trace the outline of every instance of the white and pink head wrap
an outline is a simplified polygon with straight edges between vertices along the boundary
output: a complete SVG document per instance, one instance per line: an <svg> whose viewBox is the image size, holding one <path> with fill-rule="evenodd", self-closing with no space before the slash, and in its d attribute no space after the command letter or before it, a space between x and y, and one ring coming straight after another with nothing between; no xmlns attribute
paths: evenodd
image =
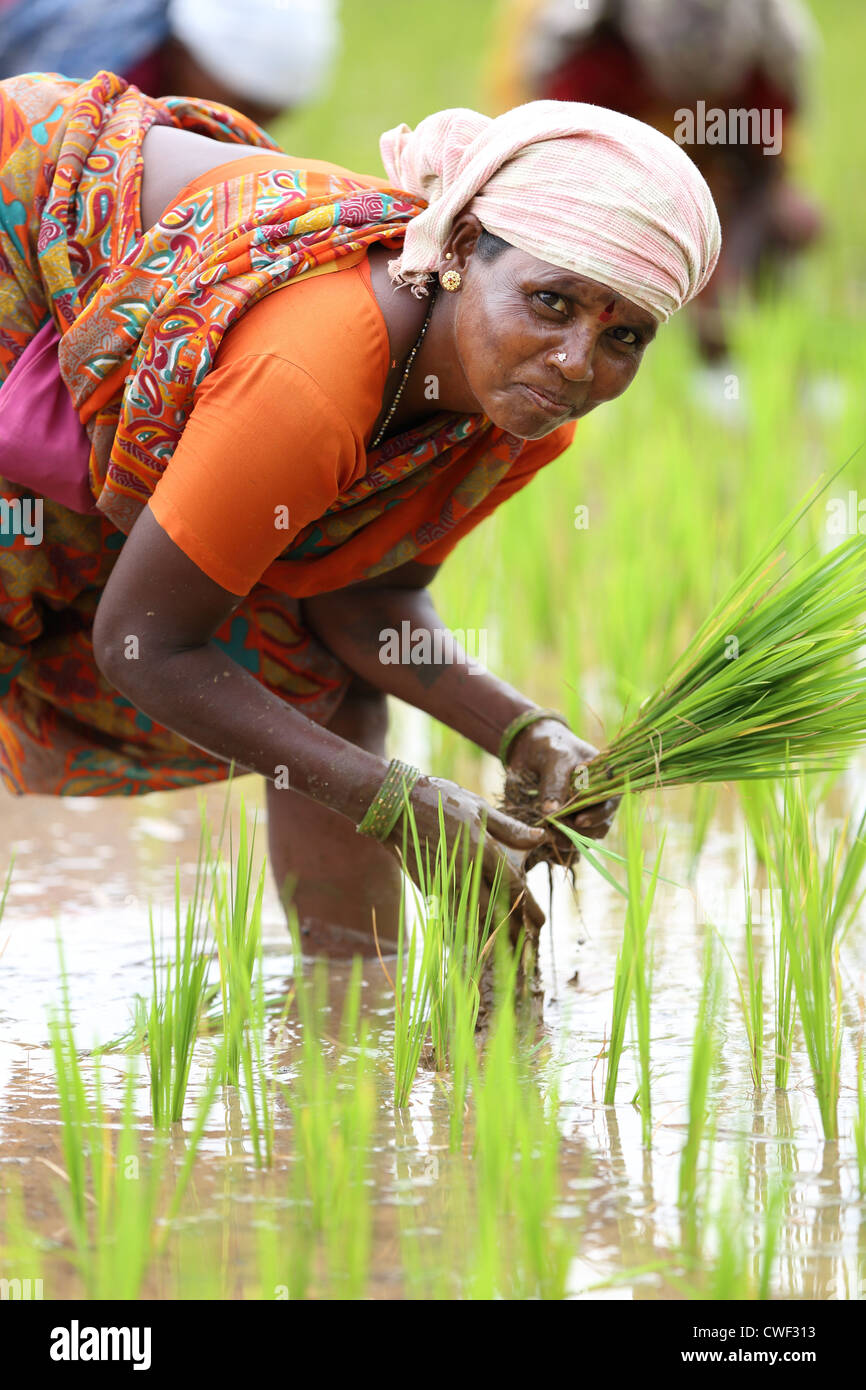
<svg viewBox="0 0 866 1390"><path fill-rule="evenodd" d="M488 231L535 257L606 285L663 322L699 292L711 277L722 244L719 220L710 190L694 163L674 141L642 122L596 105L545 100L527 103L494 118L460 107L428 116L413 130L404 124L382 135L379 147L389 181L430 204L407 227L402 255L388 267L396 284L410 283L417 294L439 266L442 250L457 214L469 209Z"/></svg>

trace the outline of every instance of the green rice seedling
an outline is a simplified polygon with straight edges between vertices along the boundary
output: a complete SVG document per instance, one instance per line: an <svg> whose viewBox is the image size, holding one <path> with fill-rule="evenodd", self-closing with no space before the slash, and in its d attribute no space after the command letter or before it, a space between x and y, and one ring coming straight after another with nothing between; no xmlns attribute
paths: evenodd
<svg viewBox="0 0 866 1390"><path fill-rule="evenodd" d="M173 976L169 966L165 985L159 990L154 964L154 992L148 1025L153 1089L154 1059L158 1061L157 1079L162 1087L174 1086L180 1093L172 1101L170 1119L180 1117L195 1037L205 1009L211 999L218 996L219 1008L216 1018L224 1043L216 1054L221 1060L223 1085L239 1087L244 1098L256 1167L269 1166L273 1155L275 1081L268 1077L264 1037L267 1006L264 991L261 920L266 867L263 862L256 882L253 874L255 830L249 835L245 805L241 799L238 853L229 848L229 868L218 857L212 845L203 803L201 807L202 828L195 891L181 937L179 891L176 886L176 956ZM203 914L208 910L217 949L219 985L207 985L209 957L205 952ZM205 896L203 862L207 867L211 891ZM229 806L227 797L219 841L221 845ZM175 1053L186 1065L172 1065Z"/></svg>
<svg viewBox="0 0 866 1390"><path fill-rule="evenodd" d="M430 1029L430 996L432 971L436 950L433 930L422 934L419 951L418 923L414 920L407 939L405 894L400 897L397 956L394 979L390 975L382 961L383 969L394 992L395 1012L393 1051L394 1089L394 1106L399 1109L407 1106ZM375 911L373 921L375 932Z"/></svg>
<svg viewBox="0 0 866 1390"><path fill-rule="evenodd" d="M205 944L202 914L201 873L202 857L200 852L194 897L182 913L179 865L175 877L175 955L160 969L151 911L150 932L152 963L152 993L146 1020L146 1047L149 1064L153 1124L159 1129L182 1118L193 1053L203 1005L209 957Z"/></svg>
<svg viewBox="0 0 866 1390"><path fill-rule="evenodd" d="M245 973L238 971L234 985L236 1002L240 1000L240 1006L234 1009L231 1034L236 1040L239 1060L238 1087L243 1103L255 1165L259 1168L271 1166L274 1154L277 1078L269 1064L266 1043L267 1009L265 997L262 946L259 939L253 979L248 983ZM292 1002L290 994L285 1000L277 1028L277 1039L281 1036L287 1014ZM245 1022L241 1028L238 1021L243 1018Z"/></svg>
<svg viewBox="0 0 866 1390"><path fill-rule="evenodd" d="M542 1096L519 1040L515 1007L515 985L519 956L504 939L497 948L497 1004L482 1059L474 1058L471 1065L475 1124L473 1151L477 1232L468 1272L467 1296L482 1300L496 1297L558 1299L565 1297L568 1270L577 1246L574 1221L561 1218L560 1204L558 1100L554 1091Z"/></svg>
<svg viewBox="0 0 866 1390"><path fill-rule="evenodd" d="M477 995L462 976L460 983L460 994L455 998L450 1026L449 1054L450 1060L449 1117L449 1144L451 1152L457 1152L462 1143L468 1102L472 1063L476 1054L476 1027L478 1016Z"/></svg>
<svg viewBox="0 0 866 1390"><path fill-rule="evenodd" d="M704 782L764 779L781 773L790 759L790 770L840 768L866 738L866 684L860 652L866 642L866 537L856 536L808 564L804 559L782 572L777 548L829 483L815 485L795 512L778 528L765 548L718 603L675 664L666 683L642 705L637 716L588 767L584 787L560 816L623 790Z"/></svg>
<svg viewBox="0 0 866 1390"><path fill-rule="evenodd" d="M853 838L834 830L826 855L820 852L815 815L810 813L802 780L786 788L782 841L775 851L780 862L782 879L780 940L786 951L786 965L793 987L825 1136L829 1140L838 1138L838 1103L841 1079L842 1030L840 944L866 893L866 883L861 887L866 859L866 817L860 821Z"/></svg>
<svg viewBox="0 0 866 1390"><path fill-rule="evenodd" d="M128 1070L116 1148L112 1157L111 1145L106 1141L104 1164L98 1177L102 1188L96 1204L99 1215L86 1263L90 1270L91 1297L139 1299L146 1275L165 1252L189 1184L221 1072L218 1056L199 1097L189 1133L185 1137L185 1154L176 1174L169 1167L170 1150L167 1138L159 1135L147 1154L140 1151L133 1105L138 1083L134 1066Z"/></svg>
<svg viewBox="0 0 866 1390"><path fill-rule="evenodd" d="M774 1084L777 1091L785 1091L788 1085L796 1019L796 1004L787 935L779 931L776 909L784 894L793 892L793 885L787 881L784 858L786 838L786 813L778 804L775 782L766 781L740 785L739 791L750 834L758 856L767 871L772 928L774 995ZM805 845L790 846L801 858L800 876L808 871ZM786 804L787 788L782 786L783 808Z"/></svg>
<svg viewBox="0 0 866 1390"><path fill-rule="evenodd" d="M771 892L771 909L773 913L774 995L775 1030L774 1035L774 1083L777 1091L786 1091L788 1087L792 1054L794 1029L796 1020L796 1005L787 933L777 930L773 897Z"/></svg>
<svg viewBox="0 0 866 1390"><path fill-rule="evenodd" d="M472 864L468 865L468 829L463 841L456 840L449 854L447 845L441 799L439 805L440 833L432 873L422 872L422 893L429 909L424 930L432 934L434 951L431 961L431 1034L434 1067L443 1072L451 1060L454 1031L464 1023L474 1032L480 1006L480 978L495 927L495 894L491 894L483 922L479 907L483 862L483 842L479 847ZM456 866L458 855L462 856L464 872L457 889ZM417 831L413 819L410 823L417 852Z"/></svg>
<svg viewBox="0 0 866 1390"><path fill-rule="evenodd" d="M629 794L624 797L621 812L625 837L628 896L624 934L615 969L610 1041L608 1046L604 1098L605 1104L614 1104L627 1016L633 1001L635 1024L638 1044L639 1086L637 1095L641 1113L643 1141L647 1148L651 1143L650 1036L650 1012L652 964L647 945L649 924L664 844L662 836L647 887L643 882L645 870L643 843L644 816L635 796Z"/></svg>
<svg viewBox="0 0 866 1390"><path fill-rule="evenodd" d="M93 1119L75 1042L65 961L59 935L57 941L60 970L61 1008L49 1016L49 1028L61 1119L61 1140L67 1183L67 1205L71 1228L76 1241L81 1245L86 1232L88 1191L87 1184L87 1154L94 1153L99 1164L101 1152L101 1134Z"/></svg>
<svg viewBox="0 0 866 1390"><path fill-rule="evenodd" d="M245 806L241 799L239 840L236 854L230 852L230 870L219 864L213 865L213 928L219 963L221 1015L225 1063L224 1084L240 1088L244 1100L256 1167L269 1166L273 1160L275 1081L269 1074L265 1043L267 1004L265 994L262 933L262 907L267 865L263 861L256 881L254 874L255 821L249 836Z"/></svg>
<svg viewBox="0 0 866 1390"><path fill-rule="evenodd" d="M283 1091L293 1117L293 1192L300 1211L306 1203L313 1231L323 1237L331 1281L342 1297L361 1298L368 1276L371 1230L371 1215L366 1180L367 1155L371 1141L376 1096L368 1056L368 1026L360 1017L362 971L360 957L354 960L340 1027L340 1053L350 1059L348 1066L338 1067L327 1055L322 1019L327 999L327 976L325 962L317 962L311 983L304 976L296 914L291 914L291 930L295 953L294 999L300 1025L300 1053L296 1074Z"/></svg>
<svg viewBox="0 0 866 1390"><path fill-rule="evenodd" d="M299 978L296 991L303 1032L301 1072L291 1091L296 1149L296 1177L311 1203L314 1227L323 1234L331 1296L353 1299L362 1298L368 1280L371 1243L371 1209L366 1177L376 1100L369 1053L368 1023L360 1018L361 960L355 957L341 1021L339 1055L347 1060L340 1066L326 1060L321 1020L321 1003L325 996L325 972L319 967L317 990L308 990Z"/></svg>
<svg viewBox="0 0 866 1390"><path fill-rule="evenodd" d="M758 859L761 865L768 867L771 861L772 849L768 840L769 830L767 822L769 817L779 814L775 799L775 782L747 781L738 784L737 791L741 809Z"/></svg>
<svg viewBox="0 0 866 1390"><path fill-rule="evenodd" d="M604 1096L604 1104L614 1104L619 1068L624 1044L625 1032L633 990L633 978L634 964L631 952L631 942L629 936L624 934L615 965L610 1039L606 1048L606 1070Z"/></svg>
<svg viewBox="0 0 866 1390"><path fill-rule="evenodd" d="M104 1105L103 1061L95 1055L89 1080L85 1076L75 1039L62 946L58 940L61 977L61 1007L49 1014L49 1027L60 1113L64 1184L59 1195L73 1242L73 1259L89 1298L138 1298L149 1267L163 1249L187 1186L216 1085L216 1071L202 1094L185 1161L168 1198L167 1149L161 1136L146 1156L139 1143L135 1107L138 1079L134 1059L126 1069L121 1112L116 1124ZM168 1210L160 1227L160 1214L165 1206Z"/></svg>
<svg viewBox="0 0 866 1390"><path fill-rule="evenodd" d="M754 938L751 885L747 860L744 872L745 914L746 979L745 984L724 939L719 934L719 939L731 965L737 985L738 997L748 1045L751 1077L756 1090L761 1091L763 1078L764 1028L763 962L756 960Z"/></svg>
<svg viewBox="0 0 866 1390"><path fill-rule="evenodd" d="M695 1253L699 1247L700 1207L699 1175L701 1154L712 1138L712 1119L709 1108L709 1090L718 1055L717 1027L721 995L721 978L714 946L714 935L709 933L705 944L702 986L694 1030L689 1078L687 1135L680 1159L678 1186L678 1203L681 1215L684 1246L688 1253Z"/></svg>
<svg viewBox="0 0 866 1390"><path fill-rule="evenodd" d="M793 892L793 885L787 880L784 852L787 834L785 814L778 804L776 784L772 780L741 784L738 790L742 807L757 856L767 871L772 930L774 998L774 1086L779 1091L786 1091L789 1080L796 1015L796 1003L787 934L780 932L776 909L784 894ZM745 1014L754 1081L756 1057L758 1015L754 981L753 948L751 944L751 916L749 895L749 919L747 923L747 971L749 983L749 996ZM800 877L809 871L802 857L806 849L805 845L790 846L801 858ZM783 784L783 807L788 791ZM738 977L742 1004L743 991Z"/></svg>
<svg viewBox="0 0 866 1390"><path fill-rule="evenodd" d="M411 851L416 865L412 880L418 911L407 941L405 897L401 898L395 980L381 963L395 995L395 1033L394 1044L395 1106L406 1106L428 1037L432 1044L432 1064L441 1072L450 1065L453 1079L452 1142L457 1142L466 1095L467 1060L480 1010L482 974L498 925L507 919L507 906L497 906L502 873L497 874L482 921L480 902L483 862L483 841L469 865L468 861L468 833L448 847L441 801L439 807L440 835L431 859L429 842L422 850L412 807L406 798L403 844L403 864ZM458 857L462 861L463 874L457 875Z"/></svg>
<svg viewBox="0 0 866 1390"><path fill-rule="evenodd" d="M251 1010L252 1046L244 1067L245 1091L249 1121L253 1136L254 1152L257 1166L271 1166L274 1157L276 1096L278 1084L274 1065L269 1066L266 1050L266 1029L267 1015L262 958L262 949L260 943L258 969L254 984ZM285 998L276 1029L276 1040L272 1048L277 1051L285 1029L285 1023L293 1000L290 994Z"/></svg>
<svg viewBox="0 0 866 1390"><path fill-rule="evenodd" d="M248 981L245 967L236 971L234 979L235 998L240 1001L240 1007L234 1010L232 1035L238 1040L239 1065L239 1090L243 1101L256 1168L270 1167L273 1161L275 1134L275 1104L278 1085L275 1070L269 1063L266 1039L268 1012L264 979L263 947L259 928L257 932L255 965L252 980ZM285 998L277 1023L275 1049L279 1046L293 998L290 991ZM257 900L259 904L262 884L260 879ZM260 922L260 908L257 918Z"/></svg>
<svg viewBox="0 0 866 1390"><path fill-rule="evenodd" d="M834 834L827 862L825 896L830 898L829 927L836 939L842 940L849 930L866 896L866 810L851 835L850 823Z"/></svg>
<svg viewBox="0 0 866 1390"><path fill-rule="evenodd" d="M95 1251L88 1262L92 1297L134 1299L139 1298L146 1272L154 1252L154 1232L161 1203L165 1155L158 1145L145 1160L140 1150L135 1120L134 1105L137 1086L135 1063L128 1068L116 1147L113 1153L110 1144L106 1144L97 1172ZM106 1118L97 1114L103 1125Z"/></svg>
<svg viewBox="0 0 866 1390"><path fill-rule="evenodd" d="M746 948L746 979L748 994L748 1005L744 1012L749 1047L751 1075L756 1090L761 1090L763 1077L764 1039L763 961L756 961L753 929L751 891L747 865L745 882L746 908L745 942Z"/></svg>
<svg viewBox="0 0 866 1390"><path fill-rule="evenodd" d="M429 970L430 1032L434 1067L438 1072L450 1071L450 1143L455 1150L461 1138L467 1096L470 1058L473 1052L481 1004L482 973L490 968L492 947L507 919L507 904L499 905L497 895L501 874L494 883L483 918L479 907L483 864L483 841L469 865L468 833L448 851L442 806L439 802L440 834L432 867L421 860L415 819L409 806L409 821L424 906L425 947L420 968ZM459 880L455 869L460 857L463 870Z"/></svg>
<svg viewBox="0 0 866 1390"><path fill-rule="evenodd" d="M833 962L834 943L841 944L866 894L866 813L852 832L848 824L833 833L826 856L819 851L816 821L809 811L805 784L802 779L796 787L786 783L781 811L770 789L765 790L762 807L766 839L766 851L779 885L778 894L770 893L772 905L777 895L783 907L777 948L774 940L776 987L776 1086L781 1089L787 1088L795 1014L805 998L810 1017L803 1025L813 1073L816 1066L832 1090L838 1088L838 1044L830 1043L827 1027L837 969Z"/></svg>
<svg viewBox="0 0 866 1390"><path fill-rule="evenodd" d="M426 930L421 934L420 953L417 913L407 937L405 892L400 898L397 955L395 975L392 979L379 950L375 912L373 912L373 928L382 969L394 993L395 1011L393 1050L394 1090L394 1106L400 1110L407 1105L430 1030L430 1004L434 962L436 958L436 944L434 930ZM417 865L424 867L430 877L429 855L422 857L415 823L407 795L404 799L402 858L406 864L409 830L411 826ZM437 920L434 914L434 929Z"/></svg>
<svg viewBox="0 0 866 1390"><path fill-rule="evenodd" d="M634 1014L638 1041L639 1085L636 1095L641 1115L642 1138L645 1149L652 1146L652 1130L650 1062L650 1006L652 986L652 956L647 951L647 933L664 841L662 836L656 858L652 877L646 892L642 893L643 857L640 848L640 828L639 813L633 808L626 812L626 820L632 819L633 824L627 835L633 848L629 856L628 875L629 901L626 930L632 936Z"/></svg>
<svg viewBox="0 0 866 1390"><path fill-rule="evenodd" d="M136 1084L134 1065L128 1070L116 1148L112 1143L111 1126L103 1104L100 1062L95 1060L92 1082L93 1096L89 1096L76 1048L67 999L61 1011L49 1020L61 1117L66 1183L60 1195L73 1240L75 1264L90 1298L137 1298L152 1251L152 1234L161 1174L161 1160L157 1153L148 1165L141 1164L133 1109Z"/></svg>
<svg viewBox="0 0 866 1390"><path fill-rule="evenodd" d="M241 801L239 842L236 856L230 853L230 868L228 873L222 865L214 865L214 906L212 924L218 952L223 1033L225 1045L225 1083L238 1086L243 1056L248 1052L254 973L261 946L261 918L266 866L261 867L257 884L253 888L253 862L255 825L249 843L245 807Z"/></svg>
<svg viewBox="0 0 866 1390"><path fill-rule="evenodd" d="M783 899L781 932L786 941L790 970L825 1138L835 1140L838 1136L838 1103L840 1088L842 1037L841 983L837 943L826 938L814 916L809 912L804 921L795 920L786 912Z"/></svg>

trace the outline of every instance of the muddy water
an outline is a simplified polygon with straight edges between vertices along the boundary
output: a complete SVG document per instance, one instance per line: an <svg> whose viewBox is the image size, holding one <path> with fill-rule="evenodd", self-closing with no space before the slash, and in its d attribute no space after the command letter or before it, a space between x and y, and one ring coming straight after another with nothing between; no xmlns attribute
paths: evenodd
<svg viewBox="0 0 866 1390"><path fill-rule="evenodd" d="M584 865L577 901L564 881L556 884L540 951L545 1010L538 1064L561 1096L563 1220L573 1234L572 1295L596 1298L673 1298L684 1296L676 1181L685 1130L692 1029L700 986L702 949L712 920L741 965L743 829L733 794L722 790L694 880L688 883L691 794L669 794L664 802L667 843L662 872L684 887L659 886L653 921L655 959L652 1020L653 1146L643 1150L639 1113L628 1103L636 1087L632 1048L623 1059L617 1107L602 1105L603 1065L598 1059L609 1024L614 961L622 929L624 901ZM28 1220L43 1235L48 1257L45 1297L65 1297L80 1290L66 1263L49 1258L69 1242L57 1196L62 1159L45 1008L59 998L56 935L61 930L78 1041L84 1047L123 1035L130 1023L133 998L150 990L149 905L157 927L171 928L174 868L179 860L185 892L192 889L198 845L200 791L111 800L0 799L4 844L15 851L16 865L0 939L0 1188L12 1174L24 1190ZM858 1198L852 1129L866 949L859 923L843 952L846 1008L840 1142L824 1144L802 1041L798 1039L788 1092L772 1090L772 1059L765 1063L766 1089L757 1095L751 1085L745 1036L728 972L721 1063L713 1094L717 1125L708 1205L732 1193L737 1220L759 1232L767 1193L778 1175L789 1176L775 1296L812 1299L860 1297L866 1285L866 1205ZM381 1093L367 1171L375 1211L369 1294L390 1299L412 1292L405 1269L417 1259L433 1288L446 1286L465 1194L466 1158L448 1153L448 1108L440 1078L421 1072L409 1110L396 1114L387 1102L388 1048L394 1010L380 965L365 962L363 1004L381 1052ZM182 1229L183 1293L228 1298L255 1291L255 1229L270 1200L283 1201L291 1143L289 1116L278 1104L275 1169L257 1176L236 1107L220 1101L211 1112ZM269 993L278 996L288 988L292 965L282 913L270 883L265 906L265 962ZM116 1053L105 1059L108 1104L119 1094L128 1059ZM854 776L836 787L826 805L837 818L858 792ZM331 967L332 1011L338 1016L349 969L342 962ZM770 924L758 920L757 933L767 959L766 998L772 998ZM179 1285L158 1269L145 1287L153 1297L176 1292ZM212 825L218 825L225 792L219 786L204 793ZM253 805L263 805L258 784L249 778L235 787ZM145 1083L140 1098L142 1143L147 1144L149 1102ZM547 875L541 868L530 885L543 905L547 900ZM292 1027L279 1047L291 1058ZM194 1071L192 1094L203 1079Z"/></svg>

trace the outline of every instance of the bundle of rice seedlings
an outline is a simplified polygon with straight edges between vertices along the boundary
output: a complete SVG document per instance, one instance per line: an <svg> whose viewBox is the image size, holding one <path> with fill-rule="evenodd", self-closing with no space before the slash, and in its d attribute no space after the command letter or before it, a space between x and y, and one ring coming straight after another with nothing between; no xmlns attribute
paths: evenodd
<svg viewBox="0 0 866 1390"><path fill-rule="evenodd" d="M605 750L580 771L574 799L556 815L561 818L625 791L689 784L758 779L843 767L866 737L866 554L866 537L857 534L820 558L806 556L786 567L778 547L829 483L814 486L794 514L776 531L761 554L727 592L693 638L663 686L642 704L635 719L624 724ZM542 815L514 778L506 790L507 811L532 825L552 819ZM561 851L551 845L548 862L561 862Z"/></svg>

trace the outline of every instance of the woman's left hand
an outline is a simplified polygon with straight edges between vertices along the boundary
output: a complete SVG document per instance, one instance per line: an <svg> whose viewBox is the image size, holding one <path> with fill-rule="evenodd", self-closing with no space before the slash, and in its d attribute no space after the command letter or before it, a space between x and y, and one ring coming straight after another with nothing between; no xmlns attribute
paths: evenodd
<svg viewBox="0 0 866 1390"><path fill-rule="evenodd" d="M538 784L538 810L540 815L556 814L574 798L575 791L572 779L576 769L598 757L599 749L581 739L558 720L543 719L528 725L515 739L507 760L507 774L527 777ZM602 839L610 829L620 798L614 797L584 808L568 822L581 834L594 839Z"/></svg>

